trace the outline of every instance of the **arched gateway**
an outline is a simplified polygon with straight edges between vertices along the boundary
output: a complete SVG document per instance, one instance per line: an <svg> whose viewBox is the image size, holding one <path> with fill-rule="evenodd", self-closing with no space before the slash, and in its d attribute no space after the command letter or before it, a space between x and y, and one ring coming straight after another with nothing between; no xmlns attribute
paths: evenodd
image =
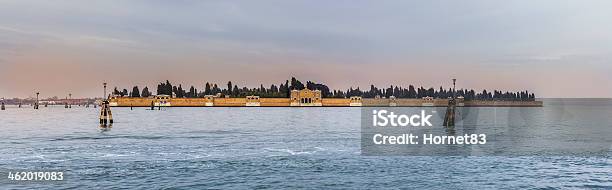
<svg viewBox="0 0 612 190"><path fill-rule="evenodd" d="M304 89L302 90L293 90L291 91L290 102L291 100L290 106L322 106L322 102L321 91L317 90L314 90Z"/></svg>

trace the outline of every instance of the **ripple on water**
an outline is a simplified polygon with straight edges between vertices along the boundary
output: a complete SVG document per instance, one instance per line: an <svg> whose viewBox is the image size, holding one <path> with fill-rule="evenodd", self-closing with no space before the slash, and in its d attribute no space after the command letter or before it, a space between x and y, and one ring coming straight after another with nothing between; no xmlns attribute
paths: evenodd
<svg viewBox="0 0 612 190"><path fill-rule="evenodd" d="M57 188L98 189L130 188L143 189L177 188L196 189L216 188L221 189L246 189L259 188L282 189L391 189L400 188L409 189L435 187L442 189L486 189L563 188L612 189L612 182L609 177L612 166L608 158L586 157L578 155L561 157L456 157L360 156L359 120L360 110L336 108L298 109L282 108L253 110L228 108L212 109L190 108L170 109L160 112L117 108L113 110L118 122L109 131L99 132L96 125L88 122L96 111L74 110L68 118L64 113L51 110L33 113L25 110L12 117L3 117L11 126L2 126L4 131L0 135L0 168L32 169L49 168L59 168L68 171L70 178L64 183L55 184ZM48 189L43 185L0 185L4 189ZM545 126L555 122L545 120L534 125ZM551 132L562 132L564 125L555 127ZM62 126L55 123L59 117L63 120Z"/></svg>

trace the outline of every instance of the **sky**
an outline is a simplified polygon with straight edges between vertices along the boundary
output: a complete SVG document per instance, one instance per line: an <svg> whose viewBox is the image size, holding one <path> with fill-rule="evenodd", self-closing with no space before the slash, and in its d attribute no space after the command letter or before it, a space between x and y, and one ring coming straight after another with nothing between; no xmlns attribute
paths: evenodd
<svg viewBox="0 0 612 190"><path fill-rule="evenodd" d="M303 81L309 80L327 84L331 89L366 88L371 84L382 87L393 85L406 86L410 84L427 87L451 87L451 78L458 78L458 88L483 89L498 89L506 91L528 90L540 97L592 98L597 97L612 98L612 1L574 0L474 1L470 0L394 1L321 0L199 1L180 0L170 1L118 0L64 1L0 0L0 97L32 97L38 90L42 97L64 97L71 92L75 98L102 96L102 83L130 90L134 85L147 86L154 91L157 83L168 80L175 84L203 89L205 82L213 82L223 86L230 80L240 86L257 87L261 85L279 84L293 76Z"/></svg>

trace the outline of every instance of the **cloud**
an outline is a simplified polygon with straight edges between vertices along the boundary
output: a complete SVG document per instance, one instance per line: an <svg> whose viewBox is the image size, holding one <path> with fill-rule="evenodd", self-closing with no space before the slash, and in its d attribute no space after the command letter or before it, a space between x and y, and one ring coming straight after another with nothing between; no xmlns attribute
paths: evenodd
<svg viewBox="0 0 612 190"><path fill-rule="evenodd" d="M139 44L135 41L131 40L127 40L110 37L101 36L87 35L81 35L79 36L74 36L76 37L69 36L65 36L61 40L65 42L72 43L75 45L83 46L90 45L99 45L120 46L134 46Z"/></svg>
<svg viewBox="0 0 612 190"><path fill-rule="evenodd" d="M5 26L0 26L0 30L2 30L6 32L20 33L23 34L31 34L31 32L23 30L16 28Z"/></svg>
<svg viewBox="0 0 612 190"><path fill-rule="evenodd" d="M106 1L0 1L0 63L4 66L22 65L13 71L25 72L30 68L45 68L68 67L82 73L91 72L90 68L123 68L111 75L124 81L114 81L128 86L132 81L157 80L162 78L175 79L194 84L207 80L231 80L243 77L240 73L249 73L249 79L267 81L285 80L282 75L298 75L331 83L338 88L348 85L366 85L371 81L381 84L404 82L435 84L443 83L449 75L458 75L475 88L491 87L486 81L496 81L499 77L496 73L508 74L503 86L510 88L530 84L523 73L570 73L563 68L585 67L579 74L594 75L590 78L576 76L572 85L587 83L594 78L600 78L611 84L610 77L599 72L611 70L612 50L612 28L612 13L608 9L610 1L559 2L554 0L493 2L476 0L470 1L387 1L383 2L361 1ZM84 83L99 83L99 75L84 76L77 81ZM554 94L553 87L537 86ZM6 76L10 70L3 69L0 74Z"/></svg>

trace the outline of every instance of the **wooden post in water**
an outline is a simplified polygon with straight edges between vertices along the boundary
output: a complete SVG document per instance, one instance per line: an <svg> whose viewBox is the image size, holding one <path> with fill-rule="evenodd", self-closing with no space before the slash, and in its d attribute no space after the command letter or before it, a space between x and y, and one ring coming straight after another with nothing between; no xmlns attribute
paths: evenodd
<svg viewBox="0 0 612 190"><path fill-rule="evenodd" d="M34 104L34 109L39 109L39 92L37 92L36 95L36 102Z"/></svg>
<svg viewBox="0 0 612 190"><path fill-rule="evenodd" d="M101 110L99 120L100 118L100 124L106 125L107 124L111 124L113 123L112 112L111 113L109 102L107 98L105 98L102 102L101 106ZM103 83L104 87L104 92L106 97L106 84L108 83Z"/></svg>
<svg viewBox="0 0 612 190"><path fill-rule="evenodd" d="M72 102L72 100L71 95L73 94L69 93L69 102L68 103L69 107L67 108L71 108Z"/></svg>
<svg viewBox="0 0 612 190"><path fill-rule="evenodd" d="M443 126L449 127L453 127L455 123L455 106L456 108L455 100L451 99L448 104L449 104L447 108L444 120Z"/></svg>
<svg viewBox="0 0 612 190"><path fill-rule="evenodd" d="M445 116L443 126L449 127L453 127L455 124L455 110L456 106L455 93L455 87L456 79L452 79L453 81L453 96L451 100L449 100L448 105Z"/></svg>
<svg viewBox="0 0 612 190"><path fill-rule="evenodd" d="M110 109L109 102L108 100L104 100L102 103L101 107L100 118L100 124L104 124L104 125L113 123L112 113Z"/></svg>
<svg viewBox="0 0 612 190"><path fill-rule="evenodd" d="M4 98L2 98L0 108L0 110L5 110L5 107Z"/></svg>
<svg viewBox="0 0 612 190"><path fill-rule="evenodd" d="M154 101L151 101L151 110L154 110Z"/></svg>

